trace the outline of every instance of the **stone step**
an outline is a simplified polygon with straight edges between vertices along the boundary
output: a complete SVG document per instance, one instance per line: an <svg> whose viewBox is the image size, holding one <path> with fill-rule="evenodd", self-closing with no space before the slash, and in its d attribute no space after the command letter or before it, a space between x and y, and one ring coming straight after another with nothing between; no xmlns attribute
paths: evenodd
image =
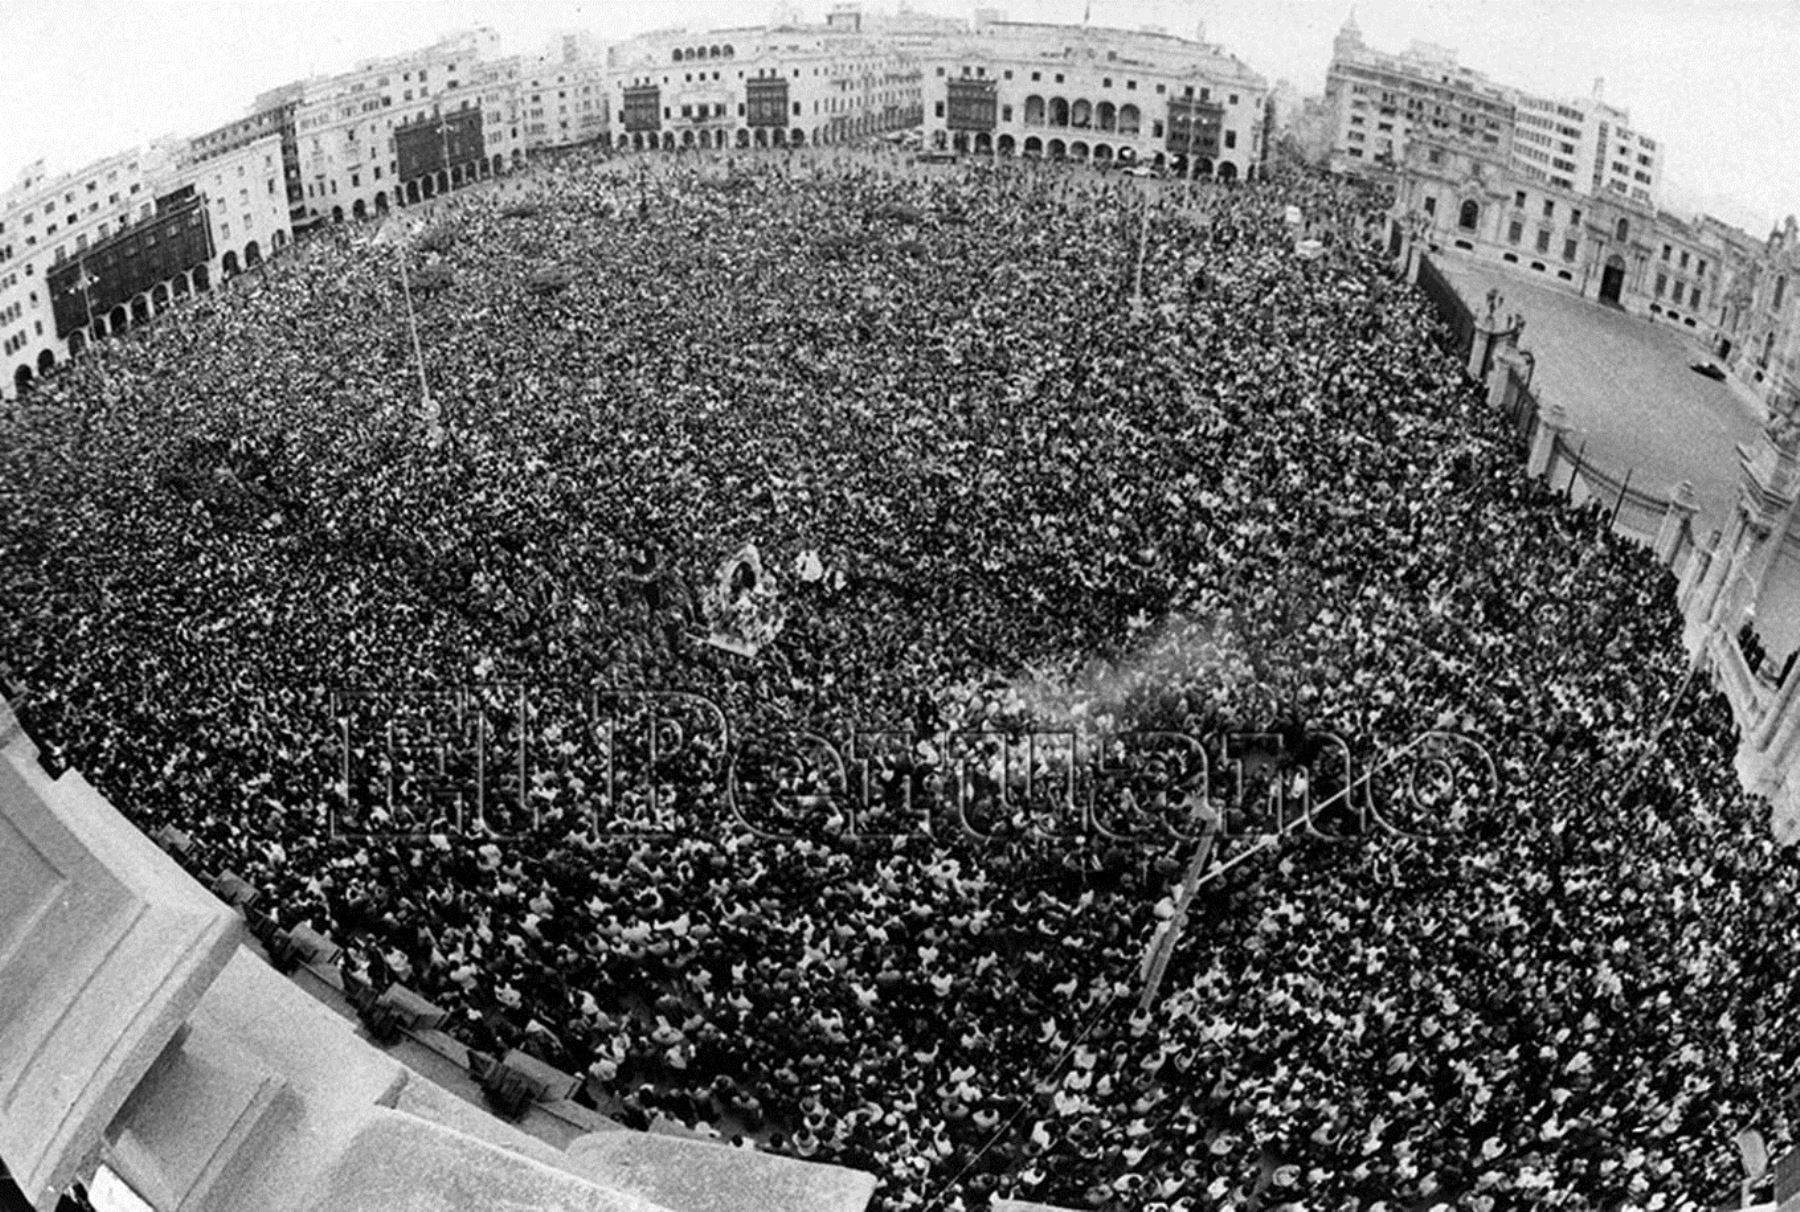
<svg viewBox="0 0 1800 1212"><path fill-rule="evenodd" d="M34 1203L53 1205L139 1082L165 1051L211 982L236 951L242 925L147 837L129 825L74 771L52 783L37 764L29 739L15 732L0 748L0 1131L13 1177ZM11 712L0 712L0 734L4 734Z"/></svg>
<svg viewBox="0 0 1800 1212"><path fill-rule="evenodd" d="M177 1045L171 1047L146 1076L109 1129L105 1156L119 1176L158 1208L186 1209L218 1204L209 1198L216 1187L228 1183L235 1162L255 1155L271 1130L272 1112L286 1084L222 1033L201 1026L188 1029Z"/></svg>
<svg viewBox="0 0 1800 1212"><path fill-rule="evenodd" d="M872 1175L833 1165L809 1163L756 1150L660 1133L611 1132L578 1138L568 1149L570 1169L604 1186L630 1192L677 1212L864 1212L878 1183Z"/></svg>
<svg viewBox="0 0 1800 1212"><path fill-rule="evenodd" d="M602 1180L542 1162L436 1123L427 1122L400 1111L381 1109L357 1134L306 1208L308 1212L676 1212L629 1190L618 1189Z"/></svg>

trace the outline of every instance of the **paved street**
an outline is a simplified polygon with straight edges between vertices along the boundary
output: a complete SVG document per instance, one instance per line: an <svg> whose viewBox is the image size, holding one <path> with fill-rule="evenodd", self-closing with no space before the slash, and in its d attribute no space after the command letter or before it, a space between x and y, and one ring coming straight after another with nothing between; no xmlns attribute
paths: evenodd
<svg viewBox="0 0 1800 1212"><path fill-rule="evenodd" d="M1695 525L1701 539L1729 518L1738 481L1737 444L1753 441L1762 425L1762 405L1746 394L1688 369L1695 361L1714 361L1691 330L1639 319L1492 267L1446 256L1435 262L1478 313L1490 286L1505 296L1500 313L1520 312L1527 320L1522 346L1537 355L1535 382L1543 404L1561 403L1574 427L1569 440L1615 478L1632 469L1634 486L1666 497L1683 478L1692 482L1701 508Z"/></svg>
<svg viewBox="0 0 1800 1212"><path fill-rule="evenodd" d="M1764 406L1741 387L1709 379L1689 369L1691 362L1714 360L1692 330L1636 318L1496 267L1446 255L1433 261L1479 314L1490 286L1504 295L1500 313L1520 312L1527 320L1522 346L1536 354L1535 384L1542 402L1562 404L1573 427L1568 440L1615 480L1632 471L1632 486L1665 497L1683 479L1692 482L1699 508L1693 529L1700 543L1731 519L1740 478L1737 445L1754 441L1763 424ZM1758 625L1770 650L1781 655L1800 644L1800 610L1778 610L1774 604L1800 601L1800 578L1784 574L1771 587Z"/></svg>

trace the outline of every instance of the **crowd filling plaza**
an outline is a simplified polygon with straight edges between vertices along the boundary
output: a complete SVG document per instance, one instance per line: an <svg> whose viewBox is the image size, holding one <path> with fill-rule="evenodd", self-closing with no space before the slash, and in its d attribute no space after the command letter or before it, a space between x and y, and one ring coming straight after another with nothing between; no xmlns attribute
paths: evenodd
<svg viewBox="0 0 1800 1212"><path fill-rule="evenodd" d="M79 769L145 831L182 830L197 874L237 873L281 924L331 933L355 976L411 988L452 1012L447 1031L486 1053L518 1048L584 1079L584 1098L635 1126L661 1114L788 1154L872 1171L881 1208L983 1208L993 1196L1114 1209L1703 1208L1736 1197L1740 1130L1791 1143L1784 1103L1800 1057L1800 871L1735 782L1730 711L1687 667L1670 575L1644 550L1525 474L1522 443L1445 350L1441 323L1372 239L1385 198L1290 166L1245 185L1155 183L1050 164L903 166L894 154L769 153L640 161L577 153L498 190L446 200L413 234L339 225L46 378L0 424L0 659L47 762ZM1153 1004L1139 1008L1143 963L1203 830L1235 866L1202 886ZM1482 762L1437 762L1437 779L1381 778L1383 759L1424 735L1456 735ZM1241 855L1304 761L1320 824ZM1300 739L1267 761L1237 766L1208 739L1254 731ZM1078 783L1080 810L1059 815L1019 788L1023 774ZM757 606L751 643L709 642L730 595ZM1074 737L1007 765L998 753L1029 733ZM1108 762L1133 734L1195 739ZM715 578L749 544L761 566ZM594 727L660 712L648 731Z"/></svg>

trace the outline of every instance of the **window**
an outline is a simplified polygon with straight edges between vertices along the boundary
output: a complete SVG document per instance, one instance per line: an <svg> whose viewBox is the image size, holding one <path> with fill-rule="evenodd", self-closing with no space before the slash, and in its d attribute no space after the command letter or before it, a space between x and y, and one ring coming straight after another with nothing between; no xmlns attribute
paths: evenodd
<svg viewBox="0 0 1800 1212"><path fill-rule="evenodd" d="M1541 229L1537 233L1535 246L1538 253L1547 253L1550 247L1551 233L1548 229Z"/></svg>
<svg viewBox="0 0 1800 1212"><path fill-rule="evenodd" d="M1572 209L1569 222L1571 226L1579 226L1581 222L1583 212L1578 209Z"/></svg>
<svg viewBox="0 0 1800 1212"><path fill-rule="evenodd" d="M1435 216L1437 205L1437 200L1435 196L1427 196L1424 200L1424 210L1429 215Z"/></svg>
<svg viewBox="0 0 1800 1212"><path fill-rule="evenodd" d="M1659 272L1656 277L1654 291L1657 298L1663 297L1667 289L1667 275Z"/></svg>
<svg viewBox="0 0 1800 1212"><path fill-rule="evenodd" d="M1700 286L1696 285L1690 289L1690 305L1696 308L1700 307L1702 299Z"/></svg>
<svg viewBox="0 0 1800 1212"><path fill-rule="evenodd" d="M1616 240L1622 243L1628 240L1630 231L1628 219L1620 218L1617 222L1615 233Z"/></svg>
<svg viewBox="0 0 1800 1212"><path fill-rule="evenodd" d="M1510 221L1508 229L1508 241L1516 245L1522 240L1523 228L1523 223L1521 219L1515 218Z"/></svg>
<svg viewBox="0 0 1800 1212"><path fill-rule="evenodd" d="M1237 145L1237 132L1234 130L1228 130L1224 132L1224 146L1228 149L1235 149Z"/></svg>
<svg viewBox="0 0 1800 1212"><path fill-rule="evenodd" d="M1680 268L1685 270L1689 267L1690 255L1687 250L1681 250L1678 261Z"/></svg>
<svg viewBox="0 0 1800 1212"><path fill-rule="evenodd" d="M1526 204L1526 195L1525 191L1516 191L1514 197L1514 204L1516 208L1523 208Z"/></svg>
<svg viewBox="0 0 1800 1212"><path fill-rule="evenodd" d="M1672 247L1667 244L1663 244L1661 252L1661 260L1666 263L1670 261L1672 253Z"/></svg>
<svg viewBox="0 0 1800 1212"><path fill-rule="evenodd" d="M1555 210L1555 202L1551 199L1546 199L1543 204L1543 217L1548 218L1554 218Z"/></svg>
<svg viewBox="0 0 1800 1212"><path fill-rule="evenodd" d="M1571 238L1565 240L1563 247L1563 260L1573 262L1576 258L1578 254L1578 240Z"/></svg>

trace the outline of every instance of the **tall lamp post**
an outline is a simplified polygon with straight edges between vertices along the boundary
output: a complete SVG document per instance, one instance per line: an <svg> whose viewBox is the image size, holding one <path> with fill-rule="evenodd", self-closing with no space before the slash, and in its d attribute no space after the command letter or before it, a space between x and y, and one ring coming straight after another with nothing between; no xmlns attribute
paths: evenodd
<svg viewBox="0 0 1800 1212"><path fill-rule="evenodd" d="M437 128L440 140L440 150L442 159L445 188L446 195L450 191L451 175L450 152L448 138L448 120L439 106L437 110Z"/></svg>
<svg viewBox="0 0 1800 1212"><path fill-rule="evenodd" d="M392 243L396 250L410 339L413 351L420 392L420 414L426 424L429 441L434 448L443 441L444 433L440 420L439 408L431 398L410 284L410 278L407 263L407 241L412 233L411 226L398 218L391 219L374 238L375 243Z"/></svg>
<svg viewBox="0 0 1800 1212"><path fill-rule="evenodd" d="M92 341L94 321L90 289L94 283L87 272L84 257L78 264L78 275L73 285L80 289L82 293L87 322L85 341Z"/></svg>

